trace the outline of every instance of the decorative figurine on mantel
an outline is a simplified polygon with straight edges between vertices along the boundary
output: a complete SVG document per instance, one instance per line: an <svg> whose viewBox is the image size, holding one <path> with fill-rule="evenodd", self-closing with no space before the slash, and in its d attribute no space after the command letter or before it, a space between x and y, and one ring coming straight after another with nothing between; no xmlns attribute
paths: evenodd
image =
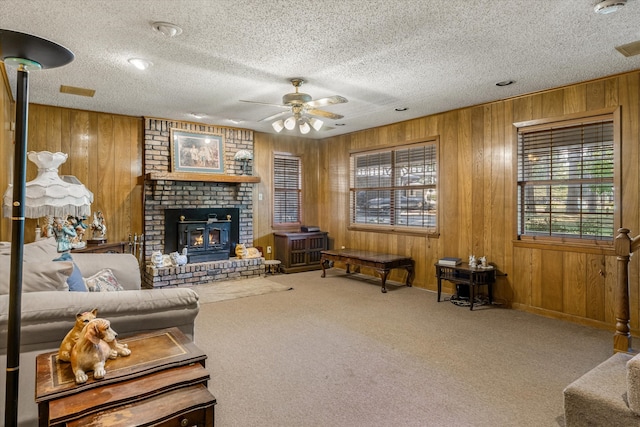
<svg viewBox="0 0 640 427"><path fill-rule="evenodd" d="M93 244L99 244L107 242L106 236L106 232L107 228L103 214L100 210L96 212L94 212L93 219L91 226L92 232L92 239L87 242Z"/></svg>

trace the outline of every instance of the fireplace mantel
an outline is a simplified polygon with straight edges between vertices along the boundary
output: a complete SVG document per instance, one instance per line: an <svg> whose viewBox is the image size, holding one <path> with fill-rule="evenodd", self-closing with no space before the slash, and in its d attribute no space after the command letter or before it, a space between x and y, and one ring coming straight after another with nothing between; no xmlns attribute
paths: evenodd
<svg viewBox="0 0 640 427"><path fill-rule="evenodd" d="M186 181L228 183L233 184L246 183L260 183L260 176L234 175L215 174L201 173L167 172L154 172L145 174L145 179L151 181L165 180L166 181Z"/></svg>

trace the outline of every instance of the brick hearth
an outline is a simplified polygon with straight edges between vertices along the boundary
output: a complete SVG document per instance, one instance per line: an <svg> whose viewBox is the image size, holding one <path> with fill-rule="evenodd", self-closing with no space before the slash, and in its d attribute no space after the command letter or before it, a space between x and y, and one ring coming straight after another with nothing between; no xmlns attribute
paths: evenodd
<svg viewBox="0 0 640 427"><path fill-rule="evenodd" d="M213 281L238 279L247 278L260 275L263 270L263 264L264 258L248 259L242 259L232 258L229 260L217 261L189 264L183 266L175 267L157 268L150 265L146 266L144 288L156 288L182 286L190 286L208 283Z"/></svg>

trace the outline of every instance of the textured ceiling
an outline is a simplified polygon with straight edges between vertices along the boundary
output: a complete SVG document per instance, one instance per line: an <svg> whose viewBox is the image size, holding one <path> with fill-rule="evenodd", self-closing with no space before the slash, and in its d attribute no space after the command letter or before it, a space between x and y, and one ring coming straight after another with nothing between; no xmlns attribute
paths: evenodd
<svg viewBox="0 0 640 427"><path fill-rule="evenodd" d="M245 128L274 134L269 122L259 121L280 111L277 107L239 102L245 100L279 104L283 94L294 91L288 79L299 76L307 80L301 90L315 99L335 95L346 97L350 102L323 108L344 116L337 128L333 120L325 120L327 129L305 135L314 139L327 137L632 70L640 69L640 56L626 58L613 47L640 40L640 1L629 0L627 6L615 14L599 15L592 10L598 0L269 0L0 0L0 28L33 34L68 47L77 57L66 67L30 73L30 102L136 116L148 116ZM154 21L168 21L182 27L183 34L171 39L152 29ZM61 84L96 90L94 98L59 93ZM154 64L149 70L139 72L126 61L133 57L145 58ZM514 79L514 85L499 88L494 83ZM8 69L11 84L15 91L15 70ZM188 113L206 113L203 119L196 119ZM403 112L394 111L399 107L409 108Z"/></svg>

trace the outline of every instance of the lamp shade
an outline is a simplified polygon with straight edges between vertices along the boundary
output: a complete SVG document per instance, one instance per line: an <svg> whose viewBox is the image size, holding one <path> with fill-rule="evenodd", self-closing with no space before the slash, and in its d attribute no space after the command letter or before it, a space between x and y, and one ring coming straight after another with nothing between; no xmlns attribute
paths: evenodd
<svg viewBox="0 0 640 427"><path fill-rule="evenodd" d="M252 160L253 156L253 155L250 151L245 149L240 149L242 150L237 151L235 155L234 156L234 160Z"/></svg>
<svg viewBox="0 0 640 427"><path fill-rule="evenodd" d="M28 159L38 166L38 174L35 179L26 183L25 210L25 217L32 218L37 218L49 215L56 217L64 217L70 215L81 217L90 215L90 206L93 201L93 193L86 188L79 180L73 176L59 177L57 168L68 159L68 155L60 152L54 153L43 151L41 152L28 152ZM5 217L11 217L11 204L13 193L13 185L9 185L4 195L3 204Z"/></svg>

